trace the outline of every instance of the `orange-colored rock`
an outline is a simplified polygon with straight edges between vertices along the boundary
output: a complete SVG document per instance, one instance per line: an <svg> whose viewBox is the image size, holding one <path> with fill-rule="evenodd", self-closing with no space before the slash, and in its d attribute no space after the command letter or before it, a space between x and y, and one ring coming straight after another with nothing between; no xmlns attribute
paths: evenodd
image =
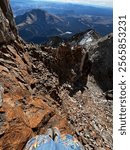
<svg viewBox="0 0 130 150"><path fill-rule="evenodd" d="M40 99L31 99L29 103L29 107L27 108L25 108L24 113L29 122L28 126L31 128L40 128L41 125L45 123L47 119L50 119L54 112L53 111L49 106Z"/></svg>
<svg viewBox="0 0 130 150"><path fill-rule="evenodd" d="M13 121L11 127L7 130L6 134L1 138L0 143L0 149L3 150L22 150L27 141L29 140L32 134L32 130L28 127L26 126L22 123L13 123Z"/></svg>

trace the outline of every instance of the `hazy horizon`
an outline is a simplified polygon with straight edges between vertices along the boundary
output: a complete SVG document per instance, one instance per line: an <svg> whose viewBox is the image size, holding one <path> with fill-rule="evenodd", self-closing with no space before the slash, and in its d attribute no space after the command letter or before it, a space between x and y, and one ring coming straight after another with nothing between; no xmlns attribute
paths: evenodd
<svg viewBox="0 0 130 150"><path fill-rule="evenodd" d="M113 8L113 0L27 0L29 1L33 1L37 2L35 1L43 2L41 1L45 2L43 1L48 2L53 2L64 3L68 4L67 3L79 4L84 5L88 5L100 7L104 7ZM15 1L14 2L18 1L19 3L19 0L10 0L11 2ZM26 5L26 2L25 3Z"/></svg>
<svg viewBox="0 0 130 150"><path fill-rule="evenodd" d="M89 5L95 6L108 7L112 8L113 6L113 0L31 0L34 1L42 1L55 2L70 3L80 4Z"/></svg>

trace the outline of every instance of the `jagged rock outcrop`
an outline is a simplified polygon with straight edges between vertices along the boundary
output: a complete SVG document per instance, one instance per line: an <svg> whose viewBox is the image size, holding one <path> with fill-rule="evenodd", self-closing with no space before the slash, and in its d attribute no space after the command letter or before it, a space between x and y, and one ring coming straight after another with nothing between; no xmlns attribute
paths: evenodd
<svg viewBox="0 0 130 150"><path fill-rule="evenodd" d="M82 32L84 33L77 34L71 38L69 42L71 46L72 45L76 45L81 46L88 51L89 55L89 60L92 62L91 75L93 75L97 83L104 92L105 92L112 89L113 87L113 35L111 32L110 34L103 37L102 37L97 33L93 30L89 30L86 32Z"/></svg>
<svg viewBox="0 0 130 150"><path fill-rule="evenodd" d="M62 44L57 48L48 47L42 46L39 47L39 50L31 49L29 53L34 63L33 73L34 77L38 79L38 82L35 84L37 92L42 94L45 93L49 93L53 100L47 102L52 106L56 103L57 110L61 110L67 114L69 123L75 131L75 134L85 147L86 150L91 149L97 150L101 149L104 150L108 150L112 149L112 91L110 96L107 96L108 90L112 89L112 80L108 73L110 69L112 75L112 38L112 34L109 35L95 40L91 44L84 48L76 45L75 46L68 44ZM106 93L105 95L104 90Z"/></svg>

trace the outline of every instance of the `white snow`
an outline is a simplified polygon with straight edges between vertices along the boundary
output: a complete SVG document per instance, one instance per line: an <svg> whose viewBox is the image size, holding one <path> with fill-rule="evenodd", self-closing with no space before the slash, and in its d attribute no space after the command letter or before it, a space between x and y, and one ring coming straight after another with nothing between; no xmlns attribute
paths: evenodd
<svg viewBox="0 0 130 150"><path fill-rule="evenodd" d="M79 45L82 45L87 44L93 41L92 37L91 36L89 37L90 36L85 36L79 43Z"/></svg>

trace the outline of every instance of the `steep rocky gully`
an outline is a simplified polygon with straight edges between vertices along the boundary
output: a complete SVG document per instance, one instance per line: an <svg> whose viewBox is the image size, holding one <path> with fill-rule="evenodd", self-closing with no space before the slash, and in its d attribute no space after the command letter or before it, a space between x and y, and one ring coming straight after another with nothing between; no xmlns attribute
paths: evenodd
<svg viewBox="0 0 130 150"><path fill-rule="evenodd" d="M29 44L25 43L18 35L10 5L8 0L1 0L0 3L0 150L22 150L29 139L37 134L43 134L50 127L57 126L62 133L70 133L77 137L83 144L86 150L112 150L112 80L112 53L113 35L111 34L107 36L99 38L88 46L81 46L69 44L61 44L57 49L49 46Z"/></svg>

